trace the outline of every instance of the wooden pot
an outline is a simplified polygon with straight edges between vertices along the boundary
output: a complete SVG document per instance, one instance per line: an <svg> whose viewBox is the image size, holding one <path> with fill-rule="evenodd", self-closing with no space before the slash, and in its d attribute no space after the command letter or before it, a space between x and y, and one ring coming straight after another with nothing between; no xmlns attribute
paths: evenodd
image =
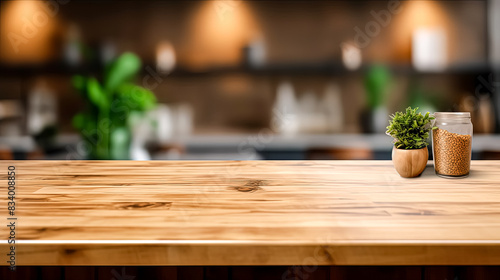
<svg viewBox="0 0 500 280"><path fill-rule="evenodd" d="M419 149L412 149L408 150L404 149L398 149L395 147L393 147L392 154L392 161L395 168L401 177L408 178L419 176L424 170L426 166L428 159L428 151L427 147Z"/></svg>

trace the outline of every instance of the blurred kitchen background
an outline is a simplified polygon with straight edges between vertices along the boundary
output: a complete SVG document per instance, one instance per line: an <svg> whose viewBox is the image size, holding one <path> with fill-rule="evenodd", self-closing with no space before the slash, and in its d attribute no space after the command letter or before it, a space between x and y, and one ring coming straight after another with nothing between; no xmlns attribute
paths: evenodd
<svg viewBox="0 0 500 280"><path fill-rule="evenodd" d="M500 1L252 1L230 0L200 1L79 1L75 0L25 1L0 2L0 159L237 159L390 159L391 137L384 135L389 115L410 106L418 107L423 111L471 111L474 125L473 159L500 159Z"/></svg>

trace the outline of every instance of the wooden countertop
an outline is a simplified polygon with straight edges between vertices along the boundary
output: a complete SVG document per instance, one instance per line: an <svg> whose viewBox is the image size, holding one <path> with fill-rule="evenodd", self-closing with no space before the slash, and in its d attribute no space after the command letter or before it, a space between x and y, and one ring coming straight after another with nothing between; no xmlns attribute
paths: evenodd
<svg viewBox="0 0 500 280"><path fill-rule="evenodd" d="M420 178L406 179L400 177L388 161L151 161L0 161L2 218L7 225L7 167L12 164L16 170L16 252L18 265L330 265L479 265L500 264L500 161L473 161L471 175L464 179L445 179L435 176L431 164ZM3 240L0 255L6 258L8 229L4 224L0 231Z"/></svg>

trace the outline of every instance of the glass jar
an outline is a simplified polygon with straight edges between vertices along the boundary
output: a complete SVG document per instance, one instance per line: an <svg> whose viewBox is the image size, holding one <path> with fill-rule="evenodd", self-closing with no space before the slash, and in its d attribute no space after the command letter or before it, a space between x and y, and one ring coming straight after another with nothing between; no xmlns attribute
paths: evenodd
<svg viewBox="0 0 500 280"><path fill-rule="evenodd" d="M432 130L432 145L435 171L438 176L449 178L467 177L469 175L471 158L472 140L473 127L471 121L471 117L469 112L436 112L433 126L438 128Z"/></svg>

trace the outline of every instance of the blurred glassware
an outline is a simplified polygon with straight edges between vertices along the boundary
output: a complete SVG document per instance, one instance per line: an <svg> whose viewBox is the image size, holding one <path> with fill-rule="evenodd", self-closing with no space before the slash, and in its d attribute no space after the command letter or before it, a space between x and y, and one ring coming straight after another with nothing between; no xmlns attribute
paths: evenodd
<svg viewBox="0 0 500 280"><path fill-rule="evenodd" d="M157 71L163 74L167 74L171 72L175 67L176 63L176 56L174 46L168 41L163 41L158 44L156 52L156 65Z"/></svg>
<svg viewBox="0 0 500 280"><path fill-rule="evenodd" d="M478 97L468 92L464 92L461 96L457 105L453 107L453 111L458 111L470 113L472 120L474 124L474 133L482 134L483 133L490 133L494 132L495 124L493 105L489 96L485 94Z"/></svg>
<svg viewBox="0 0 500 280"><path fill-rule="evenodd" d="M31 90L28 97L27 127L29 135L35 135L40 133L49 126L57 126L57 100L54 92L49 88L44 80L38 80L35 85Z"/></svg>
<svg viewBox="0 0 500 280"><path fill-rule="evenodd" d="M314 93L310 91L305 93L299 98L298 105L298 111L299 130L300 132L313 133L324 132L326 129L326 118L323 112L320 107L319 101Z"/></svg>
<svg viewBox="0 0 500 280"><path fill-rule="evenodd" d="M441 28L418 28L413 32L412 39L412 63L416 70L423 71L433 71L437 72L442 71L447 67L447 55L446 32Z"/></svg>
<svg viewBox="0 0 500 280"><path fill-rule="evenodd" d="M134 114L131 127L130 159L135 160L150 160L152 157L146 147L148 143L164 148L171 146L168 150L170 151L176 141L182 141L182 138L191 134L193 129L193 110L190 104L160 104L155 109L142 114Z"/></svg>
<svg viewBox="0 0 500 280"><path fill-rule="evenodd" d="M57 132L58 118L57 98L53 90L49 88L44 80L40 79L35 84L28 97L27 122L27 126L28 134L33 136L38 144L43 148L47 149L54 144Z"/></svg>
<svg viewBox="0 0 500 280"><path fill-rule="evenodd" d="M156 123L157 123L156 128L156 136L158 143L163 144L168 142L175 135L173 110L166 104L159 104L151 113L155 115Z"/></svg>
<svg viewBox="0 0 500 280"><path fill-rule="evenodd" d="M271 129L277 133L288 135L295 134L298 132L299 128L298 118L297 113L298 107L293 86L290 82L286 81L285 82L281 82L278 86L276 98L272 110Z"/></svg>
<svg viewBox="0 0 500 280"><path fill-rule="evenodd" d="M265 66L266 62L266 44L264 38L261 36L257 36L252 39L248 45L244 49L244 51L246 62L249 66L253 68L257 68Z"/></svg>
<svg viewBox="0 0 500 280"><path fill-rule="evenodd" d="M340 89L338 85L333 83L329 83L326 87L323 98L320 104L321 107L323 107L322 111L324 112L327 124L327 132L337 133L342 132L344 127L344 113L343 109L341 93Z"/></svg>
<svg viewBox="0 0 500 280"><path fill-rule="evenodd" d="M471 114L468 112L434 112L435 119L432 125L438 129L432 129L432 147L435 171L438 176L448 178L452 178L465 177L469 175L472 150L473 134L473 125L471 121Z"/></svg>
<svg viewBox="0 0 500 280"><path fill-rule="evenodd" d="M493 103L492 99L489 95L483 94L478 97L477 104L477 109L474 113L474 128L477 128L477 132L482 133L489 134L494 133L495 129L495 117Z"/></svg>
<svg viewBox="0 0 500 280"><path fill-rule="evenodd" d="M81 33L79 28L77 24L73 23L67 27L65 38L63 57L65 62L69 65L73 67L80 65L83 61L83 49L82 51L83 46L80 33Z"/></svg>
<svg viewBox="0 0 500 280"><path fill-rule="evenodd" d="M370 125L372 129L370 132L375 133L383 133L386 129L389 120L388 115L389 115L388 111L386 107L377 107L371 114L371 120Z"/></svg>
<svg viewBox="0 0 500 280"><path fill-rule="evenodd" d="M149 142L153 137L155 117L153 111L150 111L143 114L141 113L132 113L130 121L130 127L131 135L130 144L127 148L130 150L128 152L131 160L150 160L151 156L146 147L147 142Z"/></svg>
<svg viewBox="0 0 500 280"><path fill-rule="evenodd" d="M174 128L175 134L173 135L180 136L186 136L191 134L193 130L194 118L194 112L191 105L185 103L177 104L174 108Z"/></svg>
<svg viewBox="0 0 500 280"><path fill-rule="evenodd" d="M344 66L349 70L353 71L361 67L362 61L362 55L361 50L357 47L356 47L354 43L350 42L345 42L341 44L342 60Z"/></svg>

